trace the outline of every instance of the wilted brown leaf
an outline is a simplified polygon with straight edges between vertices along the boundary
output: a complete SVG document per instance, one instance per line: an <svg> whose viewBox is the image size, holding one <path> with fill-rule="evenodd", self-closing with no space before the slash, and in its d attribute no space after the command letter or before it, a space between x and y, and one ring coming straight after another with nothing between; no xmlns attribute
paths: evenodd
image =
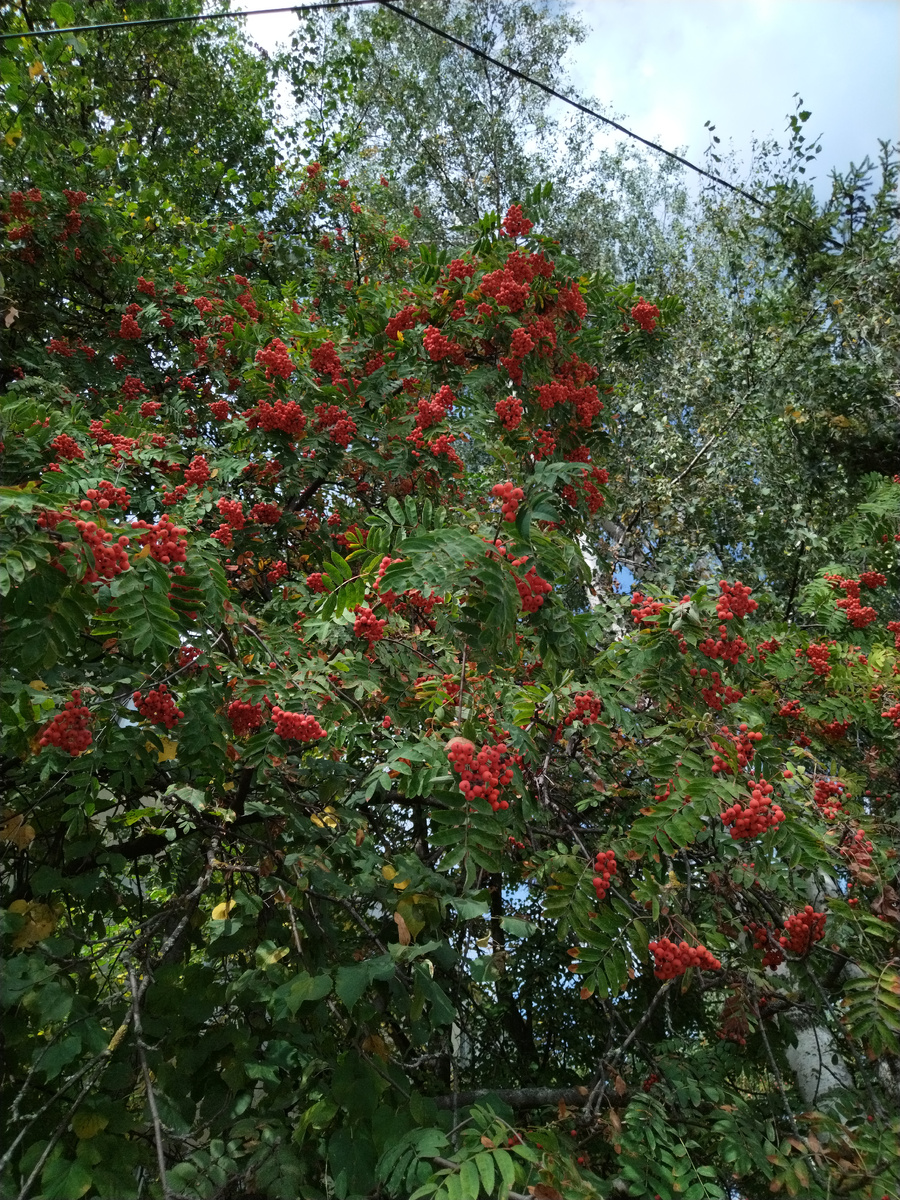
<svg viewBox="0 0 900 1200"><path fill-rule="evenodd" d="M411 943L411 937L409 929L403 917L399 912L395 912L394 916L394 920L398 928L398 940L401 945L406 946Z"/></svg>

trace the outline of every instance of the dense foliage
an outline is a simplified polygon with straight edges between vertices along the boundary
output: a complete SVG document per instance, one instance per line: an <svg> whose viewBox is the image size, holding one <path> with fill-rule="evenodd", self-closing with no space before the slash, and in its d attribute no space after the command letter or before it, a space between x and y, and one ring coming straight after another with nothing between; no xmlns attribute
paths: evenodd
<svg viewBox="0 0 900 1200"><path fill-rule="evenodd" d="M360 142L340 114L375 103L361 80L373 43L344 43L333 74L309 52L308 152L285 148L297 130L264 131L274 112L275 76L232 30L176 26L87 37L6 44L5 105L0 593L4 594L2 724L3 1194L23 1200L280 1197L716 1197L897 1195L900 998L896 874L900 708L900 478L884 467L893 432L889 377L896 300L890 181L840 255L798 258L787 214L803 190L794 180L776 187L770 224L729 211L718 252L709 211L677 291L575 261L557 235L566 194L532 180L448 235L406 188L359 171ZM723 260L765 240L789 351L748 334L719 272ZM803 457L766 425L788 364L818 398L866 385L867 410L811 405ZM742 478L724 490L704 422L743 362L748 386L730 465ZM695 469L662 475L674 442L639 413L702 363L716 386L684 395L676 449ZM799 559L772 524L779 500L748 497L787 461L797 504L817 522ZM610 575L637 527L636 591L618 596ZM15 14L19 27L72 21L69 4ZM843 488L829 513L810 475L840 470ZM121 14L112 2L78 6L94 22Z"/></svg>

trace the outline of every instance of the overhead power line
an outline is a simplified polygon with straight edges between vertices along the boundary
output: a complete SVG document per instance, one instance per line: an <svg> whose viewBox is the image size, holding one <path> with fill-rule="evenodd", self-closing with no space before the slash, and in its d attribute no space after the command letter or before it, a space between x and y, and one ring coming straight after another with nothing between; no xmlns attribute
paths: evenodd
<svg viewBox="0 0 900 1200"><path fill-rule="evenodd" d="M59 35L135 28L191 22L199 22L238 18L248 16L294 13L361 6L380 2L378 0L329 0L331 2L311 3L244 11L236 10L225 10L214 13L205 13L89 24L51 29L28 30L0 35L0 42L21 39L43 39Z"/></svg>
<svg viewBox="0 0 900 1200"><path fill-rule="evenodd" d="M226 10L215 13L153 18L66 27L49 30L30 30L0 35L0 42L22 38L46 38L58 35L225 19L293 12L298 13L365 6L377 3L402 18L410 21L448 42L519 79L580 112L613 128L626 136L671 159L699 175L760 207L773 208L773 202L760 197L697 165L689 160L638 134L580 101L525 73L388 0L330 0L330 2L304 4L255 10ZM810 225L789 213L788 220L810 232L815 232ZM836 247L844 249L840 242L827 235L826 240Z"/></svg>

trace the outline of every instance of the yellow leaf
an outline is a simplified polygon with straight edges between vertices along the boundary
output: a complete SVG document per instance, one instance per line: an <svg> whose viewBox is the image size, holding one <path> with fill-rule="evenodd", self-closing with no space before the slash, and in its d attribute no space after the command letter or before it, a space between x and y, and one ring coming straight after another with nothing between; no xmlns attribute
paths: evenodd
<svg viewBox="0 0 900 1200"><path fill-rule="evenodd" d="M162 736L160 738L163 748L158 754L157 761L160 763L174 760L177 756L178 748L178 742Z"/></svg>
<svg viewBox="0 0 900 1200"><path fill-rule="evenodd" d="M44 70L44 65L40 60L36 60L29 68L29 75L31 79L35 79L39 75L43 74Z"/></svg>
<svg viewBox="0 0 900 1200"><path fill-rule="evenodd" d="M29 687L35 690L47 690L47 685L43 681L39 680L34 680L29 683Z"/></svg>
<svg viewBox="0 0 900 1200"><path fill-rule="evenodd" d="M339 819L334 815L335 811L332 806L326 806L321 816L313 814L310 819L313 824L320 828L335 828L339 823Z"/></svg>
<svg viewBox="0 0 900 1200"><path fill-rule="evenodd" d="M231 901L222 902L215 906L212 912L211 916L213 920L226 920L236 904L232 899Z"/></svg>
<svg viewBox="0 0 900 1200"><path fill-rule="evenodd" d="M23 815L6 812L4 821L0 825L0 841L10 841L19 849L23 849L35 838L35 830L30 824L26 824Z"/></svg>
<svg viewBox="0 0 900 1200"><path fill-rule="evenodd" d="M390 865L386 865L382 867L382 872L383 878L387 881L389 881L396 877L398 873L396 869Z"/></svg>
<svg viewBox="0 0 900 1200"><path fill-rule="evenodd" d="M142 560L149 556L150 552L150 546L147 545L130 560L134 563Z"/></svg>
<svg viewBox="0 0 900 1200"><path fill-rule="evenodd" d="M386 1062L389 1057L388 1049L383 1039L377 1034L371 1034L363 1041L362 1046L363 1051L367 1053L373 1053Z"/></svg>
<svg viewBox="0 0 900 1200"><path fill-rule="evenodd" d="M82 1140L90 1139L105 1128L109 1122L109 1117L96 1113L79 1112L72 1117L72 1128L78 1138Z"/></svg>
<svg viewBox="0 0 900 1200"><path fill-rule="evenodd" d="M20 949L41 941L50 935L56 927L58 919L57 911L51 906L36 902L17 901L10 905L10 911L21 913L25 916L25 923L12 940L13 948Z"/></svg>

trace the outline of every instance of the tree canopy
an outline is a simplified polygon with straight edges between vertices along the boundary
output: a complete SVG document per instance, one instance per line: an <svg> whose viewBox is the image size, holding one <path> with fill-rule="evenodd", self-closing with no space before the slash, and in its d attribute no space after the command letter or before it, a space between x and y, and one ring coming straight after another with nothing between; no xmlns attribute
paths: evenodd
<svg viewBox="0 0 900 1200"><path fill-rule="evenodd" d="M823 203L803 180L805 113L795 116L787 149L761 148L757 179L769 206L688 194L676 179L612 155L579 173L540 105L382 14L302 27L285 58L264 59L231 23L166 25L3 44L0 548L3 637L0 881L4 936L1 1193L20 1200L363 1200L807 1196L896 1197L900 1103L897 829L900 800L900 477L897 472L896 151L839 177ZM548 73L577 28L542 5L441 5L452 27ZM5 17L4 32L122 18L120 5L30 4ZM142 15L199 12L188 2L144 5ZM611 189L603 211L592 210L593 186ZM286 79L299 105L280 112Z"/></svg>

